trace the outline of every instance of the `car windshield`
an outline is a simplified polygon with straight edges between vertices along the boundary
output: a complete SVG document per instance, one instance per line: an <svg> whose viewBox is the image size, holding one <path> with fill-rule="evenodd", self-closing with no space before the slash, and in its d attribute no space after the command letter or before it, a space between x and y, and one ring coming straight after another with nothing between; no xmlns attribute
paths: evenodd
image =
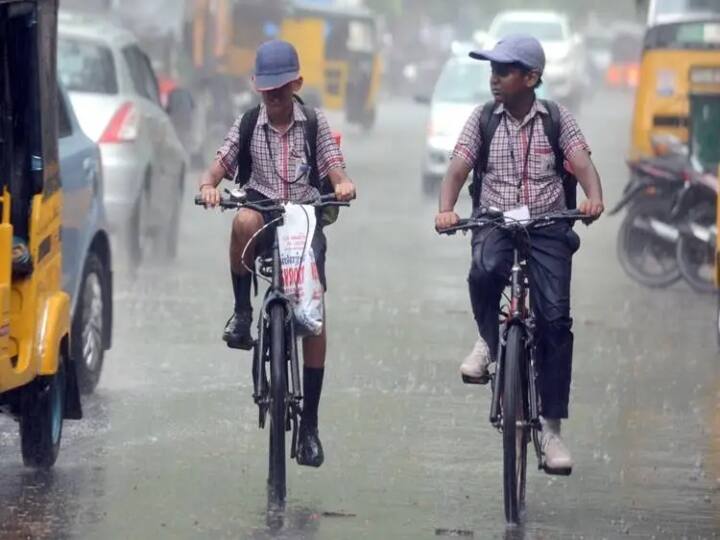
<svg viewBox="0 0 720 540"><path fill-rule="evenodd" d="M656 26L648 31L645 41L645 49L720 49L720 20L708 21L688 22Z"/></svg>
<svg viewBox="0 0 720 540"><path fill-rule="evenodd" d="M106 47L89 41L69 39L61 39L58 43L58 72L61 81L68 91L73 91L104 94L116 94L118 90L115 68L112 52Z"/></svg>
<svg viewBox="0 0 720 540"><path fill-rule="evenodd" d="M440 76L435 89L434 100L442 102L465 103L479 103L491 98L490 85L490 71L488 62L451 60L447 63Z"/></svg>
<svg viewBox="0 0 720 540"><path fill-rule="evenodd" d="M498 37L514 34L529 34L541 41L561 41L566 39L562 24L557 21L536 21L506 20L501 22L494 34Z"/></svg>

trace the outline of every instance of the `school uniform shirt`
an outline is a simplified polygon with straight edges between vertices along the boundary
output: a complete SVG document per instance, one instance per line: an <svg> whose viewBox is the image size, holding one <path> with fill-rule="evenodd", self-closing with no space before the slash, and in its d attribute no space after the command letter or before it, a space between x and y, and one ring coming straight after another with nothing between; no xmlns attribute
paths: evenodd
<svg viewBox="0 0 720 540"><path fill-rule="evenodd" d="M293 202L306 202L319 196L318 190L310 185L305 142L305 123L307 119L301 106L295 102L292 123L284 134L270 125L266 108L262 104L250 146L252 165L251 176L245 188L254 190L269 198ZM317 167L320 178L326 177L333 168L345 168L345 162L341 151L334 139L327 120L322 111L317 110ZM227 179L234 178L240 149L239 130L242 114L232 126L216 156L217 161L222 165Z"/></svg>
<svg viewBox="0 0 720 540"><path fill-rule="evenodd" d="M489 148L487 170L482 182L480 204L484 207L493 207L506 211L527 205L533 217L567 209L562 179L557 173L553 149L545 133L541 115L549 115L548 109L537 99L523 121L518 121L507 112L501 103L493 113L502 117ZM472 167L476 165L482 140L480 123L483 106L479 106L473 112L466 124L453 151L453 157L461 159ZM567 161L579 150L589 150L589 146L574 117L565 107L559 105L560 113L559 145Z"/></svg>

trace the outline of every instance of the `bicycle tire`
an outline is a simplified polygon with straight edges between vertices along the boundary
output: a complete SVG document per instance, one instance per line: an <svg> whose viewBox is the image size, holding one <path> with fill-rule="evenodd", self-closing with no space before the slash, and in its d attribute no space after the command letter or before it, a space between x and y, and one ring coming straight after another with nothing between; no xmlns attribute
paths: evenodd
<svg viewBox="0 0 720 540"><path fill-rule="evenodd" d="M507 339L503 370L503 392L501 401L503 424L503 471L504 505L506 521L511 524L518 523L524 506L527 462L527 450L528 434L525 425L518 427L518 423L526 421L526 411L523 389L522 368L524 364L524 346L521 326L511 326Z"/></svg>
<svg viewBox="0 0 720 540"><path fill-rule="evenodd" d="M269 454L269 474L268 478L269 498L274 502L281 502L285 500L286 494L286 445L285 440L286 430L287 370L285 340L285 310L282 304L273 304L270 309L270 421Z"/></svg>

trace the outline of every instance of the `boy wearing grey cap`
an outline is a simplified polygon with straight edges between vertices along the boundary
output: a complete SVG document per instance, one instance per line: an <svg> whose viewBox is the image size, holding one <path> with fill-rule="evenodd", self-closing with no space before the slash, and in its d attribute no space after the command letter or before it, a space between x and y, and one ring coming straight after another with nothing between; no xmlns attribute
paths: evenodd
<svg viewBox="0 0 720 540"><path fill-rule="evenodd" d="M504 212L526 206L532 218L574 207L575 190L568 191L563 167L568 167L577 179L587 198L577 209L597 219L604 211L601 181L591 158L588 145L576 121L568 110L555 103L536 99L535 89L540 85L546 58L541 45L535 38L525 35L510 35L499 41L494 49L470 53L470 57L491 62L492 73L490 81L494 102L478 107L470 117L456 145L450 165L442 184L436 226L440 230L454 226L459 220L454 208L463 185L473 169L481 185L474 187L473 208L496 208ZM528 272L534 288L533 309L540 332L537 345L539 376L538 382L543 420L542 444L547 470L569 472L573 464L570 453L560 435L561 419L567 418L571 375L573 339L570 311L571 258L579 246L579 238L568 224L560 223L532 231ZM485 228L475 232L472 239L473 257L468 281L472 306L480 336L473 350L461 365L461 372L466 378L487 383L489 359L496 357L499 339L498 308L512 265L512 243L501 231ZM555 125L556 140L549 140L547 125Z"/></svg>

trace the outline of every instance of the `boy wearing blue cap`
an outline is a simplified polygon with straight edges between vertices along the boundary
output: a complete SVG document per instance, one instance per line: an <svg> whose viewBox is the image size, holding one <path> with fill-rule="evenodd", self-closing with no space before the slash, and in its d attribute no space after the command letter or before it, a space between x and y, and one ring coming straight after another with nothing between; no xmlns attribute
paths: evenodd
<svg viewBox="0 0 720 540"><path fill-rule="evenodd" d="M282 41L270 41L260 46L257 52L254 79L255 88L262 96L262 105L241 115L232 127L209 170L204 173L200 182L200 191L206 205L213 207L220 203L220 194L217 187L222 180L235 178L245 188L249 200L272 199L290 202L306 202L320 196L321 183L327 179L339 201L349 201L355 197L355 187L346 174L344 158L321 111L304 106L296 97L303 85L298 55L292 44ZM254 266L256 246L250 243L255 234L268 222L268 217L245 207L237 213L233 222L230 250L230 259L235 305L234 312L224 330L223 338L230 348L249 350L255 345L251 335L252 311L250 299L252 276L245 270ZM304 399L298 445L298 463L319 468L325 456L318 435L318 411L324 373L326 346L325 330L321 336L306 337L303 341L303 379ZM313 247L320 279L325 287L325 266L326 240L321 227L313 237ZM241 257L249 243L245 259Z"/></svg>
<svg viewBox="0 0 720 540"><path fill-rule="evenodd" d="M436 225L439 230L451 227L460 221L454 209L459 193L469 174L474 170L473 205L475 209L493 207L505 212L526 206L532 218L575 207L575 181L568 178L568 165L587 197L577 209L597 219L604 211L601 181L591 158L588 145L576 121L568 110L555 103L536 99L535 90L540 85L545 63L544 51L537 39L526 35L510 35L499 41L493 50L473 52L470 57L491 62L492 73L490 83L494 101L476 109L469 119L456 145L448 171L442 183ZM548 470L569 472L574 462L560 435L561 419L567 418L571 375L573 340L570 306L571 260L580 243L577 235L568 224L556 224L530 233L532 242L528 270L534 289L533 308L540 332L537 346L539 369L538 382L543 420L542 445ZM468 282L472 306L480 336L473 350L461 365L461 373L472 381L487 382L488 365L497 353L499 336L498 307L512 266L512 243L501 231L485 228L474 233L472 238L473 258Z"/></svg>

